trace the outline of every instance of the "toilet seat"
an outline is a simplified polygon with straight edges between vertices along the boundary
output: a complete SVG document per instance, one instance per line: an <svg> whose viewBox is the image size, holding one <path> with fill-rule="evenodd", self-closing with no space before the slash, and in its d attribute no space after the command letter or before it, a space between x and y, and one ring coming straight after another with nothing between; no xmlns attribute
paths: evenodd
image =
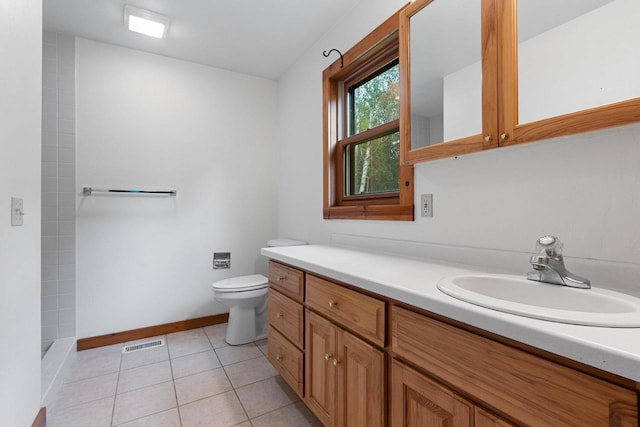
<svg viewBox="0 0 640 427"><path fill-rule="evenodd" d="M251 275L235 277L215 282L212 284L212 288L217 292L223 293L230 292L241 292L262 289L268 287L268 278L260 274L254 274L256 275Z"/></svg>

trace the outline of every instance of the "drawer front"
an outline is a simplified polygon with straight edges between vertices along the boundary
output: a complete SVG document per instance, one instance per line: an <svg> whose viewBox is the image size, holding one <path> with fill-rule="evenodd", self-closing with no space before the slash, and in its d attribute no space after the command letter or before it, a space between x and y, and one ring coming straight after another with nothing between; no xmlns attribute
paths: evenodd
<svg viewBox="0 0 640 427"><path fill-rule="evenodd" d="M303 312L303 306L273 289L269 289L268 298L268 321L269 325L275 328L299 348L303 347L304 338L303 333L304 329Z"/></svg>
<svg viewBox="0 0 640 427"><path fill-rule="evenodd" d="M299 302L303 302L304 296L304 272L280 264L270 260L269 267L269 281L271 286L288 296Z"/></svg>
<svg viewBox="0 0 640 427"><path fill-rule="evenodd" d="M269 326L268 331L268 358L270 362L293 389L297 393L299 397L303 398L303 353L289 342L273 327Z"/></svg>
<svg viewBox="0 0 640 427"><path fill-rule="evenodd" d="M306 300L307 306L325 315L334 322L352 330L383 348L385 341L385 303L382 301L308 274L306 288Z"/></svg>
<svg viewBox="0 0 640 427"><path fill-rule="evenodd" d="M529 425L556 427L561 426L605 426L612 425L637 426L637 395L631 391L539 357L398 307L392 307L392 348L394 353L423 368L436 377L476 398L489 406L505 413L522 423Z"/></svg>

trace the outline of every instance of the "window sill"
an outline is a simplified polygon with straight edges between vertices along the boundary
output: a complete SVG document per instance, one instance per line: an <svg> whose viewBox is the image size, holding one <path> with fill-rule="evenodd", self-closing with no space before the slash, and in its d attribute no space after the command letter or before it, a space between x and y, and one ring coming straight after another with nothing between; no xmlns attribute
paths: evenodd
<svg viewBox="0 0 640 427"><path fill-rule="evenodd" d="M413 205L406 206L404 205L357 205L355 206L335 206L324 208L323 213L324 219L345 219L368 220L414 221L414 209Z"/></svg>

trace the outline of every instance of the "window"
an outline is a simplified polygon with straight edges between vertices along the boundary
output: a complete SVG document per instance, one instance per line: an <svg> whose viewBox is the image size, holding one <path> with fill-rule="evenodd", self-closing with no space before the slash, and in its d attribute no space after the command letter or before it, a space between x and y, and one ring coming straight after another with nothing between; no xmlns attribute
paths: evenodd
<svg viewBox="0 0 640 427"><path fill-rule="evenodd" d="M372 219L381 220L413 220L413 171L411 166L400 166L400 134L399 130L400 90L398 54L398 15L397 13L344 54L344 68L337 61L323 72L324 120L324 218Z"/></svg>
<svg viewBox="0 0 640 427"><path fill-rule="evenodd" d="M365 80L347 87L347 98L348 138L342 141L345 152L343 156L345 171L344 196L381 194L386 193L397 193L399 189L399 95L399 62L396 60Z"/></svg>

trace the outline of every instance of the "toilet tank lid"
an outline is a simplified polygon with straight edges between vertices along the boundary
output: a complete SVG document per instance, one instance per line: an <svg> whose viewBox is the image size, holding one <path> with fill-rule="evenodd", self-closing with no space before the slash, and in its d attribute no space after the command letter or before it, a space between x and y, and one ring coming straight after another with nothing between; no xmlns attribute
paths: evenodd
<svg viewBox="0 0 640 427"><path fill-rule="evenodd" d="M302 245L307 245L307 242L285 238L276 238L268 241L267 244L270 247L295 246Z"/></svg>
<svg viewBox="0 0 640 427"><path fill-rule="evenodd" d="M266 286L268 283L268 278L260 274L256 274L252 275L234 277L214 282L212 286L214 289L231 291L232 290L250 290L260 288Z"/></svg>

